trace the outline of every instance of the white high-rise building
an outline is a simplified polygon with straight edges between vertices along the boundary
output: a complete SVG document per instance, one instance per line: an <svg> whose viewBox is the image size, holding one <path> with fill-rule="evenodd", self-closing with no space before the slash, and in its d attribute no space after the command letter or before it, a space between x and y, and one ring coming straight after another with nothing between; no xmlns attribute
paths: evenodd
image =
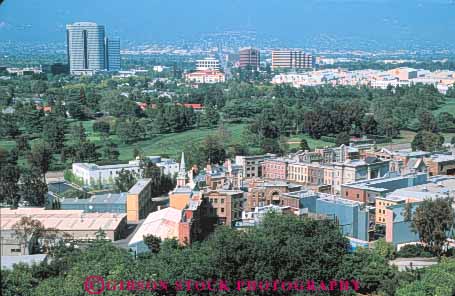
<svg viewBox="0 0 455 296"><path fill-rule="evenodd" d="M120 41L117 39L110 39L105 37L105 27L92 22L78 22L76 23L67 25L67 49L68 61L70 68L70 73L75 75L88 74L92 74L98 71L107 70L116 71L120 70Z"/></svg>

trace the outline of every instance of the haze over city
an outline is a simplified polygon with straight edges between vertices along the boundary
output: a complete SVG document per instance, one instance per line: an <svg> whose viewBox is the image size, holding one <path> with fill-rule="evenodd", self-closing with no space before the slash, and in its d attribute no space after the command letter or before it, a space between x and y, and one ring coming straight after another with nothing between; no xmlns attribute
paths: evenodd
<svg viewBox="0 0 455 296"><path fill-rule="evenodd" d="M259 37L277 38L288 46L310 46L319 41L324 40L355 49L366 45L380 48L387 47L403 47L407 45L432 48L436 45L452 48L455 41L453 30L455 26L455 6L451 0L392 1L384 0L367 0L361 1L339 0L300 1L294 0L272 0L268 1L256 0L247 1L209 0L184 1L152 0L113 1L105 0L90 1L86 0L70 1L6 0L0 8L0 36L5 40L36 42L55 42L64 41L65 24L77 21L92 21L105 25L112 34L125 40L139 42L151 42L183 40L192 40L205 33L229 30L255 30Z"/></svg>

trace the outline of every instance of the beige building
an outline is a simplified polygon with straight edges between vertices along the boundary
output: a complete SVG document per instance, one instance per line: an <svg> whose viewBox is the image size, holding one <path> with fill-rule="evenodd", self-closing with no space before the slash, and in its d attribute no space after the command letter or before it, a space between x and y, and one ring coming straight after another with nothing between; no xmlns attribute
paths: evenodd
<svg viewBox="0 0 455 296"><path fill-rule="evenodd" d="M406 199L398 196L388 195L390 196L378 196L376 197L375 206L375 222L378 224L386 224L386 213L387 207L392 206L406 202Z"/></svg>
<svg viewBox="0 0 455 296"><path fill-rule="evenodd" d="M136 223L140 220L146 218L148 214L154 211L154 205L152 200L151 189L151 179L141 179L128 191L127 198L127 216L128 222Z"/></svg>
<svg viewBox="0 0 455 296"><path fill-rule="evenodd" d="M112 240L116 240L120 239L126 227L127 222L125 214L104 213L85 213L81 210L47 210L43 208L20 208L16 209L0 208L0 214L1 230L0 234L1 256L28 254L28 249L20 239L14 233L13 225L18 222L24 217L28 217L34 220L40 221L44 228L49 229L54 229L63 234L67 234L70 238L78 240L90 240L95 239L100 230L106 234L106 238Z"/></svg>

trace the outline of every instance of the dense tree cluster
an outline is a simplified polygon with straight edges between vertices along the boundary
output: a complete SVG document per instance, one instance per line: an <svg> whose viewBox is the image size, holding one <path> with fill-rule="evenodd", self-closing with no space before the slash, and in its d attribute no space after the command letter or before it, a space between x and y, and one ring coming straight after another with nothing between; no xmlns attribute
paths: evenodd
<svg viewBox="0 0 455 296"><path fill-rule="evenodd" d="M179 245L176 240L162 240L153 236L143 237L151 251L136 258L131 254L115 246L100 235L99 239L86 247L76 248L72 245L62 245L49 249L51 260L34 266L17 265L14 269L8 271L1 269L2 295L82 295L84 279L90 275L98 275L110 279L132 279L139 280L160 279L169 283L167 292L131 291L129 295L171 295L177 292L178 287L172 284L176 281L184 279L193 280L224 279L230 288L228 295L244 295L248 293L246 284L240 292L233 288L238 280L268 280L279 279L287 281L313 279L316 283L336 279L356 279L360 283L359 292L363 294L392 295L430 295L439 295L450 296L454 289L453 269L454 259L447 259L433 267L419 271L400 272L388 263L388 252L383 252L388 247L371 250L361 249L354 252L348 252L348 243L334 223L328 221L302 220L292 216L268 214L260 226L244 231L235 230L220 226L208 240L187 246ZM352 292L328 291L320 290L317 295L353 295ZM270 289L260 295L290 295L287 291ZM179 295L209 295L207 291L192 290L179 293ZM24 239L28 239L35 231L40 231L41 227L27 227ZM292 295L307 295L313 291L294 292ZM106 291L107 296L113 292Z"/></svg>

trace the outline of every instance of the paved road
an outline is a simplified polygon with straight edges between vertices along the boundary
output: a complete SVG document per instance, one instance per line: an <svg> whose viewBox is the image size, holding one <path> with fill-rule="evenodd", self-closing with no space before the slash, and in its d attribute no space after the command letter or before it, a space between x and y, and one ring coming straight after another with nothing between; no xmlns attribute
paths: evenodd
<svg viewBox="0 0 455 296"><path fill-rule="evenodd" d="M438 263L437 258L397 258L397 259L390 261L390 263L388 264L394 265L398 267L399 271L403 271L407 268L412 268L414 269L427 267Z"/></svg>

